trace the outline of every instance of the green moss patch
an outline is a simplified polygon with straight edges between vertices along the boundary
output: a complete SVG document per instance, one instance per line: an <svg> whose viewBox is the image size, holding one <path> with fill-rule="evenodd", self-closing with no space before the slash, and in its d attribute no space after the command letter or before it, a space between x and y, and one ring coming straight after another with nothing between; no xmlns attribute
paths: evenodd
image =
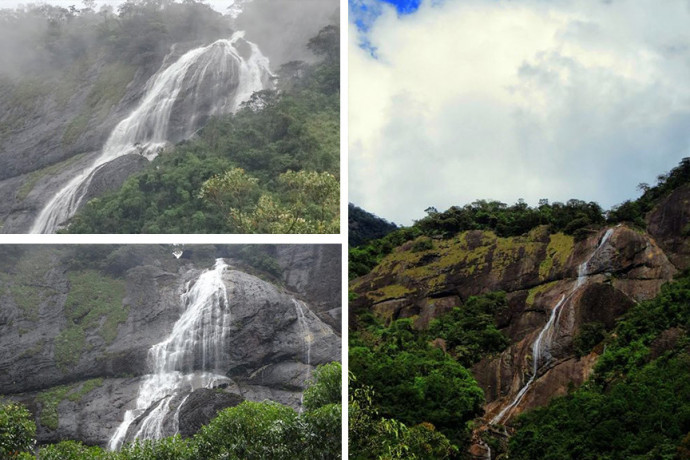
<svg viewBox="0 0 690 460"><path fill-rule="evenodd" d="M53 292L50 288L46 286L45 278L52 266L51 262L53 250L47 248L43 250L32 251L21 257L13 268L11 274L5 276L3 281L8 285L6 292L10 295L14 302L21 311L26 319L32 321L37 321L40 304Z"/></svg>
<svg viewBox="0 0 690 460"><path fill-rule="evenodd" d="M59 425L58 405L65 399L75 402L79 401L87 394L103 384L103 379L98 378L71 385L64 385L52 388L42 392L37 395L36 399L41 405L39 420L40 424L53 430L57 429Z"/></svg>
<svg viewBox="0 0 690 460"><path fill-rule="evenodd" d="M78 363L82 353L86 350L85 333L83 328L75 325L61 331L55 339L55 359L59 368L66 369L69 365Z"/></svg>
<svg viewBox="0 0 690 460"><path fill-rule="evenodd" d="M377 302L385 300L405 297L405 296L414 292L410 289L404 286L398 285L389 285L382 288L367 294L367 297Z"/></svg>
<svg viewBox="0 0 690 460"><path fill-rule="evenodd" d="M443 286L451 274L466 277L478 276L490 269L492 276L499 278L509 266L524 263L536 263L546 244L546 228L542 226L525 236L503 238L490 231L481 231L463 232L450 239L438 240L423 236L419 237L410 243L398 248L384 258L379 265L372 270L373 285L390 284L391 275L410 291L412 283L416 286L421 284L432 291ZM372 299L381 300L394 297L384 296L380 292L401 294L402 285L395 289L389 286L366 295ZM353 289L362 290L361 281L352 285ZM562 257L559 252L555 257L560 261ZM557 243L561 243L561 239L556 238ZM572 241L573 237L565 237Z"/></svg>
<svg viewBox="0 0 690 460"><path fill-rule="evenodd" d="M129 307L122 304L125 294L125 281L106 276L95 270L83 270L69 274L70 288L65 304L65 315L68 321L68 327L60 332L55 341L55 357L59 367L65 369L68 365L77 363L83 352L87 350L88 346L85 339L87 331L96 330L106 344L110 344L116 339L118 326L128 318Z"/></svg>

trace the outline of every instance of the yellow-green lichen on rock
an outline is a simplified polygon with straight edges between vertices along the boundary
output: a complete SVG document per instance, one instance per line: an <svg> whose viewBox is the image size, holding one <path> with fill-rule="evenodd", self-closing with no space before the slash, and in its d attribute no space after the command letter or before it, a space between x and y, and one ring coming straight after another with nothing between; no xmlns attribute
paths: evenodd
<svg viewBox="0 0 690 460"><path fill-rule="evenodd" d="M376 302L380 302L385 300L402 298L409 294L413 293L414 291L404 286L400 285L387 285L377 290L367 293L366 296Z"/></svg>
<svg viewBox="0 0 690 460"><path fill-rule="evenodd" d="M551 234L546 252L546 256L540 265L539 270L539 275L542 280L546 279L554 268L563 268L572 253L574 246L574 240L573 236L561 233Z"/></svg>
<svg viewBox="0 0 690 460"><path fill-rule="evenodd" d="M560 281L553 281L551 282L545 283L537 286L533 288L528 291L528 295L525 302L527 309L533 306L537 296L547 291Z"/></svg>
<svg viewBox="0 0 690 460"><path fill-rule="evenodd" d="M555 260L558 265L564 264L572 249L572 237L561 235L549 239L547 227L541 226L523 236L509 237L498 237L493 231L468 231L462 232L449 239L439 240L421 237L396 249L385 257L378 266L374 268L368 277L369 291L368 298L377 302L393 298L399 298L411 292L418 292L426 290L432 292L444 287L449 279L477 277L489 273L494 280L500 280L511 266L520 266L519 271L529 270L539 263L548 240L552 255L548 267L553 266ZM361 280L351 286L360 292L367 290L365 281ZM377 288L383 285L387 287Z"/></svg>
<svg viewBox="0 0 690 460"><path fill-rule="evenodd" d="M492 275L496 278L500 278L501 276L510 265L519 263L523 260L534 260L539 250L543 248L543 244L535 241L528 237L518 236L519 237L496 238L495 248L491 258L492 262L491 269Z"/></svg>

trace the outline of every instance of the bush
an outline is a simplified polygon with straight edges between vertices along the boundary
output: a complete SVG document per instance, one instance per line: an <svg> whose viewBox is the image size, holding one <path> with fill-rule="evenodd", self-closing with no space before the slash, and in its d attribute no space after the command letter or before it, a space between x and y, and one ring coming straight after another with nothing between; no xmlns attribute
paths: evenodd
<svg viewBox="0 0 690 460"><path fill-rule="evenodd" d="M86 446L80 442L68 440L59 443L46 446L41 448L36 456L38 460L99 460L104 458L106 454L101 448L97 447Z"/></svg>
<svg viewBox="0 0 690 460"><path fill-rule="evenodd" d="M210 459L243 459L250 460L292 458L300 458L301 446L301 437L296 414L293 409L273 402L265 402L261 403L245 401L239 405L222 411L193 438L197 449L197 458Z"/></svg>
<svg viewBox="0 0 690 460"><path fill-rule="evenodd" d="M573 340L573 346L576 356L580 357L589 354L595 346L604 340L606 336L606 332L605 325L600 322L584 323L579 333Z"/></svg>
<svg viewBox="0 0 690 460"><path fill-rule="evenodd" d="M29 451L35 443L36 425L31 414L23 405L11 402L0 405L0 458L6 459L18 458L20 453Z"/></svg>
<svg viewBox="0 0 690 460"><path fill-rule="evenodd" d="M304 407L308 410L314 410L329 404L340 404L342 395L342 365L338 362L334 362L327 364L318 366L314 372L311 385L305 390L303 398Z"/></svg>

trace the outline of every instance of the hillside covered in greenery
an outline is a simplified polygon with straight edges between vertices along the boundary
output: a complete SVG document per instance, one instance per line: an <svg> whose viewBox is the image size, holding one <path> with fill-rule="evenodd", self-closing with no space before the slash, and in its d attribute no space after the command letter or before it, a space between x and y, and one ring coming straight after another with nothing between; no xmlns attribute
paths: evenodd
<svg viewBox="0 0 690 460"><path fill-rule="evenodd" d="M90 0L81 7L30 4L13 10L0 9L0 41L14 44L0 50L0 172L0 232L147 233L331 233L339 231L340 84L338 2L283 2L275 6L265 0L242 3L240 17L224 14L197 0L123 0L119 7L101 6ZM188 74L179 61L202 47L205 51L199 56L217 61ZM71 182L83 175L80 187L68 201L52 202ZM127 140L103 157L114 133L125 132ZM169 90L173 97L165 110L148 103ZM232 47L232 65L211 51L223 46ZM153 84L170 68L177 74L164 85ZM55 220L44 216L49 209L69 209ZM135 129L115 129L136 114ZM216 75L222 82L214 86L210 74ZM228 105L226 98L242 97Z"/></svg>
<svg viewBox="0 0 690 460"><path fill-rule="evenodd" d="M403 227L380 238L352 248L349 255L349 271L351 279L368 273L381 259L395 248L422 235L435 238L450 238L461 232L471 230L491 230L499 237L520 236L541 225L547 225L551 233L562 232L580 239L592 234L604 225L628 222L642 229L646 226L644 216L663 198L679 187L690 182L690 158L684 158L678 165L668 173L658 176L658 183L654 186L639 184L643 194L639 199L627 201L608 211L603 210L597 203L573 199L565 203L541 200L537 207L530 207L523 200L511 205L496 201L479 200L463 206L454 206L445 211L440 212L433 208L427 209L427 216L417 221L411 227Z"/></svg>
<svg viewBox="0 0 690 460"><path fill-rule="evenodd" d="M375 239L379 239L398 228L395 224L382 219L377 216L362 209L350 202L348 208L348 242L350 247L356 247Z"/></svg>
<svg viewBox="0 0 690 460"><path fill-rule="evenodd" d="M350 457L355 459L404 458L430 459L467 458L522 459L690 459L690 338L690 275L680 254L687 250L687 205L690 159L685 159L669 173L659 176L656 186L641 185L642 196L605 212L597 204L572 200L564 204L543 202L537 207L481 201L439 212L429 208L427 217L378 239L350 249ZM533 344L559 297L574 296L565 324L581 323L566 332L557 358L535 376L541 386L526 397L528 406L506 424L493 421L499 408L510 402L514 394L501 385L503 373L510 387L513 375L523 386L532 374ZM664 266L674 276L660 277L655 288L649 288ZM602 250L606 226L614 242ZM555 399L537 394L551 387ZM563 382L566 378L585 374L579 381ZM547 372L563 363L553 378ZM515 363L524 358L526 369Z"/></svg>
<svg viewBox="0 0 690 460"><path fill-rule="evenodd" d="M547 406L527 413L518 419L516 432L509 443L509 458L522 459L686 459L690 458L690 320L690 273L685 272L673 283L665 286L660 295L652 301L636 305L618 324L615 330L599 340L606 350L599 358L594 374L586 384L565 397L556 399Z"/></svg>
<svg viewBox="0 0 690 460"><path fill-rule="evenodd" d="M339 28L329 25L310 41L309 46L322 60L315 64L293 62L282 67L278 77L282 89L257 92L238 114L212 119L194 138L180 144L156 158L145 170L130 177L119 191L94 199L73 218L66 231L70 233L334 233L339 231Z"/></svg>

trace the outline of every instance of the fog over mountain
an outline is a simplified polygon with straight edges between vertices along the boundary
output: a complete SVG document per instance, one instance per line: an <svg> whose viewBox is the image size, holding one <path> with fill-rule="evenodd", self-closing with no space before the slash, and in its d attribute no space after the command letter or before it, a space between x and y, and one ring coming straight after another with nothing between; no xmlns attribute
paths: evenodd
<svg viewBox="0 0 690 460"><path fill-rule="evenodd" d="M338 138L339 70L338 1L292 0L288 1L251 0L225 4L166 0L129 0L116 6L90 1L64 7L57 3L32 4L0 11L0 192L0 233L53 233L61 230L92 199L120 190L129 176L148 168L151 161L200 134L209 122L236 114L253 100L245 114L264 134L262 142L280 144L262 150L243 129L232 135L230 126L216 128L226 137L222 146L217 138L193 151L207 158L194 164L206 167L205 172L190 174L193 183L170 177L177 186L190 186L189 191L175 195L184 202L200 200L188 207L188 213L205 212L196 232L248 232L252 229L211 229L204 220L213 212L199 197L202 183L236 166L253 175L259 170L264 180L276 186L278 176L290 170L327 174L336 181L339 150L333 139ZM287 111L297 110L301 115L288 117L291 123L311 126L290 129L256 119L264 107L281 112L272 106L288 94L301 104L315 104L304 111L287 102ZM228 220L228 210L239 205L230 201L217 207L213 225L217 228ZM131 232L168 232L181 221L178 216L159 227L127 230ZM208 162L212 151L223 158L222 165ZM132 199L121 205L132 221ZM191 167L186 160L171 161L176 169ZM168 199L155 209L169 211L172 204ZM312 137L308 143L286 139L297 136ZM315 100L314 92L327 95L328 102ZM268 157L281 155L279 162Z"/></svg>

